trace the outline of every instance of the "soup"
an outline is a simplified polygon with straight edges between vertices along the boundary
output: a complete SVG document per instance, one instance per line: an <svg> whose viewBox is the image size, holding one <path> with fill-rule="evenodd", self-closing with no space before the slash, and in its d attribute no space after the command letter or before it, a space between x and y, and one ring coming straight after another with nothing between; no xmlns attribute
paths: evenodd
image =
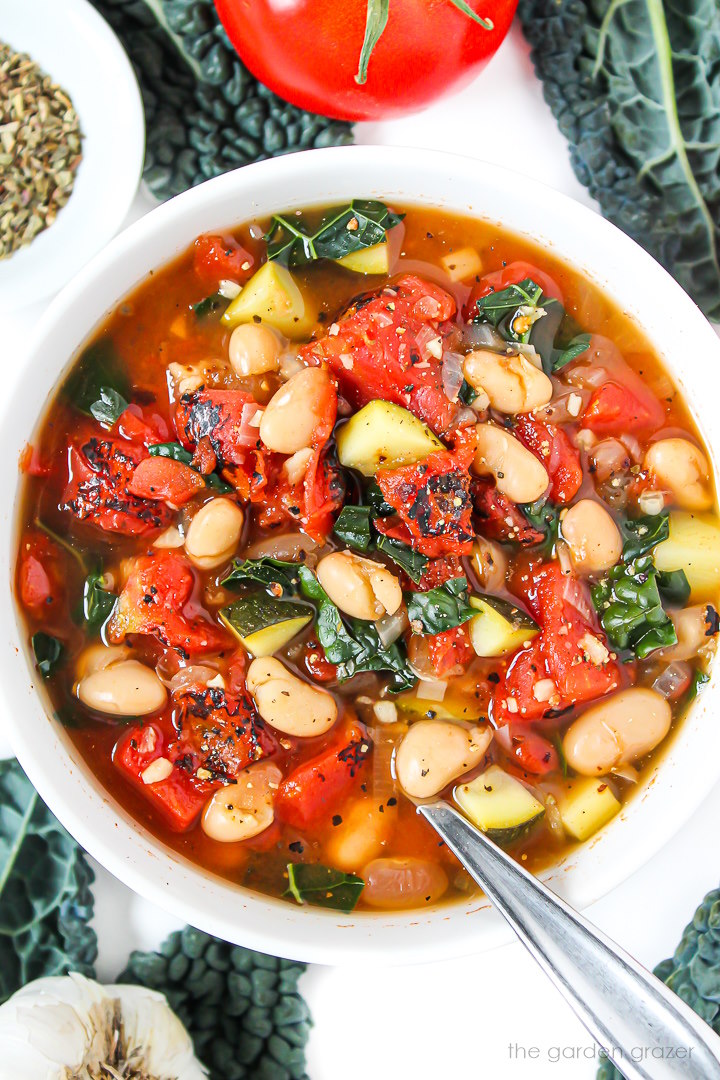
<svg viewBox="0 0 720 1080"><path fill-rule="evenodd" d="M73 364L25 453L16 589L31 648L55 714L100 782L141 825L207 871L272 896L343 910L419 908L468 895L475 885L416 810L418 802L443 796L534 871L596 834L631 797L707 677L718 629L718 524L707 452L676 388L638 328L589 281L547 253L491 224L429 210L356 201L349 206L295 213L198 239L178 260L151 275L119 304Z"/></svg>

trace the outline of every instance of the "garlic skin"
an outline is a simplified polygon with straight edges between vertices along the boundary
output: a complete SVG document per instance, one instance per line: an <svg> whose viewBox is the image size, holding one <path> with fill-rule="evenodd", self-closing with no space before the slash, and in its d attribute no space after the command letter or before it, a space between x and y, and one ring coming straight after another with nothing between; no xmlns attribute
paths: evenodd
<svg viewBox="0 0 720 1080"><path fill-rule="evenodd" d="M96 1080L105 1080L112 1075L120 1075L128 1080L205 1080L208 1072L195 1057L190 1037L162 994L134 985L102 985L75 973L69 975L39 979L22 988L0 1007L0 1080ZM112 1072L103 1068L106 1064L116 1071Z"/></svg>

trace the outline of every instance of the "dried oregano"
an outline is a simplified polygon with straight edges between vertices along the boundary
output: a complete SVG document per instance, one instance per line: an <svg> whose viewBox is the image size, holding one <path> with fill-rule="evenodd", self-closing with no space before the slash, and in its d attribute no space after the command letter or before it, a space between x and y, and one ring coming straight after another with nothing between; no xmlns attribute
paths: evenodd
<svg viewBox="0 0 720 1080"><path fill-rule="evenodd" d="M81 133L79 119L69 96L27 54L15 52L10 46L0 42L0 259L31 242L36 235L54 222L58 212L67 202L72 192L77 168L81 160Z"/></svg>

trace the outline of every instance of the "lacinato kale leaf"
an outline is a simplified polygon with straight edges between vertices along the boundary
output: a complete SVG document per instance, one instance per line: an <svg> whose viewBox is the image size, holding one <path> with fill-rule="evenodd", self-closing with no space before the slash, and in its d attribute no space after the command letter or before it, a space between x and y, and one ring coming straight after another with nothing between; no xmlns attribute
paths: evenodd
<svg viewBox="0 0 720 1080"><path fill-rule="evenodd" d="M525 278L516 284L512 284L501 290L491 292L485 296L478 298L476 302L477 314L474 321L488 322L497 328L509 316L515 318L520 308L535 309L542 295L542 288L529 278ZM522 340L524 331L519 333L510 327L511 333L515 335L515 340Z"/></svg>
<svg viewBox="0 0 720 1080"><path fill-rule="evenodd" d="M90 924L93 912L93 898L90 890L93 874L80 848L49 811L16 761L0 761L0 1004L29 981L44 976L62 975L74 970L92 978L97 950L95 933Z"/></svg>
<svg viewBox="0 0 720 1080"><path fill-rule="evenodd" d="M287 863L288 886L285 895L293 897L299 905L307 903L348 913L355 908L365 884L363 878L319 864Z"/></svg>
<svg viewBox="0 0 720 1080"><path fill-rule="evenodd" d="M623 650L631 649L640 660L656 649L673 645L678 641L674 626L663 607L659 586L659 574L650 555L644 555L630 562L622 561L612 568L603 579L591 587L592 600L600 616L600 621L612 645Z"/></svg>
<svg viewBox="0 0 720 1080"><path fill-rule="evenodd" d="M563 306L557 299L544 295L542 288L529 277L516 284L512 284L503 289L479 298L476 302L477 312L474 322L490 322L509 344L530 344L539 357L544 371L548 374L574 359L587 349L590 338L588 334L577 335L575 339L560 347L556 347L556 339L560 338L564 327L569 320Z"/></svg>
<svg viewBox="0 0 720 1080"><path fill-rule="evenodd" d="M90 405L90 414L100 423L109 428L114 425L128 406L127 400L116 390L111 387L101 386L99 393L99 398Z"/></svg>
<svg viewBox="0 0 720 1080"><path fill-rule="evenodd" d="M410 546L398 540L390 538L379 533L375 545L377 550L382 552L403 569L408 577L417 584L421 579L427 567L429 561L428 557L419 552L414 551Z"/></svg>
<svg viewBox="0 0 720 1080"><path fill-rule="evenodd" d="M624 0L520 0L518 11L547 100L570 146L571 160L576 175L598 201L604 215L640 243L672 273L711 319L720 319L720 262L718 256L720 220L720 172L717 165L720 148L720 66L716 61L720 31L720 11L715 0Z"/></svg>
<svg viewBox="0 0 720 1080"><path fill-rule="evenodd" d="M530 504L520 504L520 508L530 524L537 530L545 534L545 539L541 544L550 550L557 541L559 529L559 517L560 507L553 503L546 496L541 498Z"/></svg>
<svg viewBox="0 0 720 1080"><path fill-rule="evenodd" d="M424 592L406 592L404 595L411 627L415 633L436 634L453 628L467 621L477 614L477 610L470 606L468 600L467 579L462 576L453 579L442 585Z"/></svg>
<svg viewBox="0 0 720 1080"><path fill-rule="evenodd" d="M586 352L590 344L591 335L587 333L581 333L572 339L564 349L557 350L556 354L553 358L552 363L552 370L557 371Z"/></svg>
<svg viewBox="0 0 720 1080"><path fill-rule="evenodd" d="M669 535L669 515L666 510L659 514L645 516L633 519L628 519L622 524L621 529L623 537L623 559L628 562L650 551L654 546L667 539Z"/></svg>
<svg viewBox="0 0 720 1080"><path fill-rule="evenodd" d="M375 245L384 241L388 231L402 220L402 216L391 212L381 201L354 199L349 204L328 209L317 226L310 226L304 217L275 215L266 237L268 259L278 261L289 267L301 266L320 259L337 260L349 254Z"/></svg>
<svg viewBox="0 0 720 1080"><path fill-rule="evenodd" d="M301 566L298 571L302 594L317 605L316 633L328 660L337 666L338 680L344 681L361 672L384 671L390 674L390 689L395 692L411 688L417 680L398 641L387 647L381 643L375 624L357 619L343 620L337 607L332 602L309 567Z"/></svg>
<svg viewBox="0 0 720 1080"><path fill-rule="evenodd" d="M194 314L196 318L201 320L208 317L227 305L229 301L218 292L209 295L191 306Z"/></svg>
<svg viewBox="0 0 720 1080"><path fill-rule="evenodd" d="M114 413L121 400L125 402L115 418L122 412L130 396L130 386L113 342L109 337L103 337L84 350L63 387L62 393L80 412L105 422L102 418L104 410L108 410L108 416ZM103 404L103 395L114 395L113 400ZM98 410L101 416L96 416L94 410Z"/></svg>
<svg viewBox="0 0 720 1080"><path fill-rule="evenodd" d="M38 631L31 637L31 644L37 668L45 679L54 673L61 661L64 651L63 643L58 638L43 631Z"/></svg>
<svg viewBox="0 0 720 1080"><path fill-rule="evenodd" d="M295 594L299 585L299 564L266 556L256 559L234 559L230 571L221 583L225 588L233 589L251 582L265 585L274 596Z"/></svg>
<svg viewBox="0 0 720 1080"><path fill-rule="evenodd" d="M98 632L112 612L117 596L103 587L104 576L102 570L98 568L88 574L84 582L83 595L83 617L90 631Z"/></svg>
<svg viewBox="0 0 720 1080"><path fill-rule="evenodd" d="M366 506L345 505L335 523L333 529L334 534L347 545L357 550L365 552L369 549L371 541L370 508Z"/></svg>

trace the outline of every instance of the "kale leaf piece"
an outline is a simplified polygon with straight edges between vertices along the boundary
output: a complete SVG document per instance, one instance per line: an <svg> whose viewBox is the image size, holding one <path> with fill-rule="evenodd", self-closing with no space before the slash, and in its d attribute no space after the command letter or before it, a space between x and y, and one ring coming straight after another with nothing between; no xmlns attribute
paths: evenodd
<svg viewBox="0 0 720 1080"><path fill-rule="evenodd" d="M191 1035L196 1054L209 1069L212 1080L306 1080L305 1046L312 1021L306 1004L297 989L298 980L305 969L304 964L263 954L229 943L188 926L170 935L156 952L133 952L117 982L138 984L163 993Z"/></svg>
<svg viewBox="0 0 720 1080"><path fill-rule="evenodd" d="M317 863L307 864L299 864L287 863L288 887L285 895L293 897L299 905L307 903L348 913L355 908L365 884L364 880L356 875L343 872Z"/></svg>
<svg viewBox="0 0 720 1080"><path fill-rule="evenodd" d="M331 208L324 213L321 220L314 228L309 226L303 217L274 215L269 232L265 237L268 259L277 261L287 266L301 266L320 259L336 260L385 241L387 232L402 220L402 215L393 214L381 201L354 199L349 204Z"/></svg>
<svg viewBox="0 0 720 1080"><path fill-rule="evenodd" d="M433 635L455 628L476 615L478 611L468 603L468 583L464 575L450 580L442 585L424 592L405 592L404 597L406 602L408 615L413 632Z"/></svg>
<svg viewBox="0 0 720 1080"><path fill-rule="evenodd" d="M40 977L76 971L92 978L97 951L96 934L89 924L93 911L93 898L90 890L93 874L80 848L49 811L16 762L0 762L0 1004L27 982Z"/></svg>
<svg viewBox="0 0 720 1080"><path fill-rule="evenodd" d="M672 957L660 963L654 970L654 974L660 979L720 1035L720 889L715 889L707 894L683 932L681 940ZM597 1080L623 1080L623 1076L615 1067L611 1061L606 1058L598 1069Z"/></svg>
<svg viewBox="0 0 720 1080"><path fill-rule="evenodd" d="M673 274L710 318L720 319L720 265L718 251L720 220L720 73L720 10L715 0L623 0L520 0L518 11L547 100L569 145L574 173L598 201L604 215L640 243Z"/></svg>
<svg viewBox="0 0 720 1080"><path fill-rule="evenodd" d="M234 559L230 571L220 584L226 588L232 589L250 582L256 582L262 584L274 595L290 596L296 593L299 582L298 570L299 564L266 556L256 559Z"/></svg>
<svg viewBox="0 0 720 1080"><path fill-rule="evenodd" d="M144 178L155 197L165 200L196 184L227 171L258 160L303 149L352 143L352 129L349 124L312 114L287 103L255 79L236 54L220 22L212 0L93 0L94 4L118 34L131 59L142 91L147 136Z"/></svg>
<svg viewBox="0 0 720 1080"><path fill-rule="evenodd" d="M678 571L666 576L657 571L650 554L628 562L622 561L608 571L607 575L591 588L592 601L599 613L601 623L611 643L619 649L631 649L640 660L656 649L674 645L678 640L673 624L663 607L663 602L685 603L689 595L689 587L683 571ZM663 595L665 585L668 591Z"/></svg>

